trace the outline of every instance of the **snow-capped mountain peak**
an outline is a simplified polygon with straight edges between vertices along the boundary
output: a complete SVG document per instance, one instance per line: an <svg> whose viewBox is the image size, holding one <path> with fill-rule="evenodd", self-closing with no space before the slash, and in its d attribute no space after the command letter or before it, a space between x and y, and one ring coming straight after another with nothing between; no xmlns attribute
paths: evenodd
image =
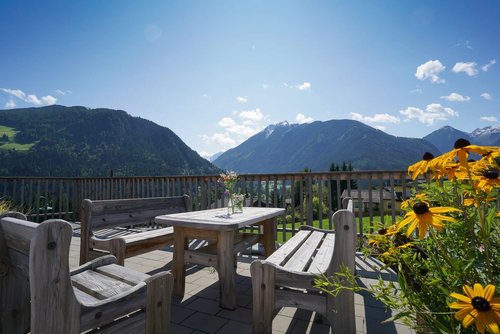
<svg viewBox="0 0 500 334"><path fill-rule="evenodd" d="M480 128L476 129L471 133L473 137L481 137L486 135L490 135L498 133L500 133L500 125L492 125L494 126L489 126L484 128Z"/></svg>

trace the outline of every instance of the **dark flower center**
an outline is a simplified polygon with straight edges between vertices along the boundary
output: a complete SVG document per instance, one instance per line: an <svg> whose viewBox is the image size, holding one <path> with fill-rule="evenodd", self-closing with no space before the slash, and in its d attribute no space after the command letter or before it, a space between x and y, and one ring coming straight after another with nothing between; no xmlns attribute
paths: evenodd
<svg viewBox="0 0 500 334"><path fill-rule="evenodd" d="M383 228L379 230L378 233L380 235L385 235L387 233L387 229L385 228Z"/></svg>
<svg viewBox="0 0 500 334"><path fill-rule="evenodd" d="M454 147L455 149L459 149L470 145L470 142L468 140L461 138L454 143Z"/></svg>
<svg viewBox="0 0 500 334"><path fill-rule="evenodd" d="M498 170L494 169L488 169L490 170L486 170L483 174L484 177L490 179L497 179L499 175L498 172Z"/></svg>
<svg viewBox="0 0 500 334"><path fill-rule="evenodd" d="M473 298L472 297L471 303L473 307L477 310L481 312L485 312L490 310L490 304L486 299L482 297L477 296Z"/></svg>
<svg viewBox="0 0 500 334"><path fill-rule="evenodd" d="M416 214L421 215L427 213L429 210L429 208L427 204L422 202L420 202L413 205L413 210Z"/></svg>
<svg viewBox="0 0 500 334"><path fill-rule="evenodd" d="M429 152L425 152L422 159L426 161L429 161L433 159L434 157L434 155L433 154Z"/></svg>

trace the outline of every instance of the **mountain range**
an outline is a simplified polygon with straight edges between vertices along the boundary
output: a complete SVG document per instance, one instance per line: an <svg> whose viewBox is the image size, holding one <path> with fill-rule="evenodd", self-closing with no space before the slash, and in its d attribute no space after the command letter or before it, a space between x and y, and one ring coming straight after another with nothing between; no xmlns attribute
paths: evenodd
<svg viewBox="0 0 500 334"><path fill-rule="evenodd" d="M404 170L411 164L420 160L425 152L430 152L436 156L452 149L457 138L466 138L473 144L498 146L500 141L500 126L496 126L475 130L471 135L448 126L433 132L421 139L400 137L393 136L354 120L331 120L324 122L316 122L305 124L290 124L285 122L272 125L247 140L238 146L225 152L212 162L223 169L236 171L240 173L267 173L300 171L308 168L314 171L327 171L332 163L339 164L343 162L350 162L355 170Z"/></svg>
<svg viewBox="0 0 500 334"><path fill-rule="evenodd" d="M108 176L134 176L218 174L222 170L233 170L239 173L276 173L297 172L308 168L315 172L328 171L332 164L350 163L355 170L405 170L408 165L420 160L423 154L427 151L437 155L453 148L454 141L459 138L467 138L472 144L500 146L500 125L493 126L466 133L447 126L435 131L421 139L416 138L396 137L354 120L334 120L304 124L291 124L284 122L271 125L238 146L221 154L211 163L189 147L171 130L139 117L133 117L124 111L100 108L94 109L79 106L71 107L53 105L48 107L0 110L0 176L53 176L57 177Z"/></svg>

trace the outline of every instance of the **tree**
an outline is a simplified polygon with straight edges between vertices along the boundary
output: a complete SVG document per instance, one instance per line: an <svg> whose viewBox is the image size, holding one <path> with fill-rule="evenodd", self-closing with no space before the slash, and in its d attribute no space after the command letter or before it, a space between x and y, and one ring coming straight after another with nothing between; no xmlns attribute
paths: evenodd
<svg viewBox="0 0 500 334"><path fill-rule="evenodd" d="M337 180L330 181L331 189L332 210L335 211L340 209L337 204L341 195L344 190L348 188L348 180L340 180L340 193L338 193L337 188ZM344 172L353 171L353 167L350 161L347 165L344 160L341 167L333 161L330 167L329 171L339 172L340 171ZM350 189L356 189L357 185L356 181L350 179Z"/></svg>

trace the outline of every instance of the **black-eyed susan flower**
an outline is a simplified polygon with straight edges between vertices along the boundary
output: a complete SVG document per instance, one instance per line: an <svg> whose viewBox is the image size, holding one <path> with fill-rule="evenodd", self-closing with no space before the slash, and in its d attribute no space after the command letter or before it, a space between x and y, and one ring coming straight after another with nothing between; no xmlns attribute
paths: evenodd
<svg viewBox="0 0 500 334"><path fill-rule="evenodd" d="M408 167L408 174L411 175L412 179L415 180L419 175L423 175L424 174L428 171L429 165L432 160L435 156L433 154L429 152L425 152L423 156L422 160Z"/></svg>
<svg viewBox="0 0 500 334"><path fill-rule="evenodd" d="M494 146L485 146L471 145L469 141L461 138L456 141L454 145L454 149L440 156L433 159L432 165L439 169L445 169L447 164L451 162L455 162L455 159L457 159L460 165L466 167L468 162L469 154L474 153L482 156L486 156L491 155L495 152L497 152L499 148Z"/></svg>
<svg viewBox="0 0 500 334"><path fill-rule="evenodd" d="M487 285L484 289L481 284L477 283L472 287L465 285L462 287L465 294L453 293L449 296L458 300L449 305L450 308L460 310L455 313L455 318L463 323L465 329L473 323L475 323L477 329L480 333L484 333L487 330L492 333L496 334L500 334L499 324L500 322L500 298L494 298L495 292L495 285Z"/></svg>
<svg viewBox="0 0 500 334"><path fill-rule="evenodd" d="M421 193L417 194L413 197L406 200L402 202L401 207L401 208L405 210L407 209L411 209L416 203L423 202L427 204L428 206L430 201L426 193Z"/></svg>
<svg viewBox="0 0 500 334"><path fill-rule="evenodd" d="M475 182L474 187L476 190L481 191L485 193L491 193L495 188L499 188L500 186L500 182L498 170L492 169L490 169L485 171L482 175L478 177L474 177Z"/></svg>
<svg viewBox="0 0 500 334"><path fill-rule="evenodd" d="M424 240L428 227L433 227L439 231L443 229L444 225L443 221L450 222L457 222L454 218L442 215L444 213L460 211L461 210L451 207L429 207L428 203L424 202L418 202L413 205L413 210L407 213L402 221L397 224L398 230L401 230L404 226L409 225L406 234L408 237L418 226L419 232L419 239Z"/></svg>
<svg viewBox="0 0 500 334"><path fill-rule="evenodd" d="M410 242L407 243L398 245L394 245L394 246L389 248L383 253L380 255L384 258L390 258L395 256L400 250L411 247L414 247L414 244Z"/></svg>
<svg viewBox="0 0 500 334"><path fill-rule="evenodd" d="M376 234L371 234L370 237L371 237L368 241L368 245L375 247L380 247L382 243L383 244L388 242L390 237L398 232L396 226L397 225L391 225L390 227L384 228L379 229Z"/></svg>

